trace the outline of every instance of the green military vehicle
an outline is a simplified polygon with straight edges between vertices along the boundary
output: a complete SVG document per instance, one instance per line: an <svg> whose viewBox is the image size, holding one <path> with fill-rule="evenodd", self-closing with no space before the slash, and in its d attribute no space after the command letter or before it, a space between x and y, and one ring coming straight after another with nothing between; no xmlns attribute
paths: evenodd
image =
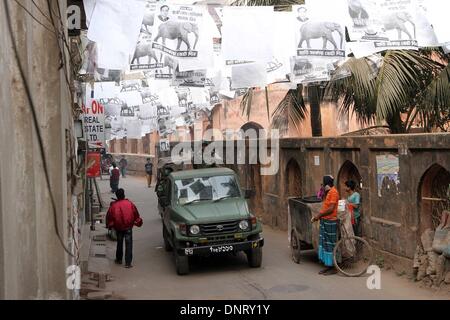
<svg viewBox="0 0 450 320"><path fill-rule="evenodd" d="M208 256L229 253L245 252L250 267L257 268L261 266L262 260L262 247L265 241L261 236L262 228L261 223L249 211L245 196L239 185L237 177L233 170L225 168L209 168L171 172L163 182L159 193L160 213L163 219L163 233L165 249L174 252L177 271L178 275L189 274L189 258L193 256Z"/></svg>

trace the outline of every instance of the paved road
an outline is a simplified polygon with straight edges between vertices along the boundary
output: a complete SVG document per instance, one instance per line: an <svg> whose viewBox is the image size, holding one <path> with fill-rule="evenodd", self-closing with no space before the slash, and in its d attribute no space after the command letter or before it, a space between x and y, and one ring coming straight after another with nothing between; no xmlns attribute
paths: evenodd
<svg viewBox="0 0 450 320"><path fill-rule="evenodd" d="M145 178L129 176L121 181L120 186L126 190L126 196L136 204L144 220L144 227L134 229L134 268L129 269L113 264L112 269L113 281L108 283L108 290L112 290L117 298L132 299L291 299L450 299L450 297L425 289L405 278L401 278L389 271L382 271L382 290L368 290L366 286L366 278L348 278L340 275L326 276L317 275L322 266L318 264L314 253L305 253L301 265L291 262L286 233L265 227L264 231L265 243L263 250L263 266L259 269L250 269L243 253L236 256L209 258L194 262L191 266L191 273L185 277L176 275L173 255L163 250L162 224L157 211L157 200L153 189L146 188ZM108 256L113 260L115 253L115 242L108 242ZM100 181L102 192L109 190L109 180ZM111 194L105 193L104 200L108 202Z"/></svg>

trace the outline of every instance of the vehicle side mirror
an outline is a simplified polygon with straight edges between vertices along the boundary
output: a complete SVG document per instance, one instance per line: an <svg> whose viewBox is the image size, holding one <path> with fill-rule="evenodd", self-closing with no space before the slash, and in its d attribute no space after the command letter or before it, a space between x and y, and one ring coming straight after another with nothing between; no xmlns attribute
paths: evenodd
<svg viewBox="0 0 450 320"><path fill-rule="evenodd" d="M244 194L245 199L250 199L256 195L256 192L253 190L249 189L245 189L245 196Z"/></svg>

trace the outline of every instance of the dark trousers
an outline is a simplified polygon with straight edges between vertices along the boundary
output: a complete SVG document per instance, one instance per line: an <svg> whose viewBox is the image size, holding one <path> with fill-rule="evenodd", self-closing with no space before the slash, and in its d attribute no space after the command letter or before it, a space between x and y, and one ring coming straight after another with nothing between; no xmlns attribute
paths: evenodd
<svg viewBox="0 0 450 320"><path fill-rule="evenodd" d="M152 173L146 173L148 187L151 187L152 179Z"/></svg>
<svg viewBox="0 0 450 320"><path fill-rule="evenodd" d="M353 225L353 229L355 236L361 237L362 236L361 227L361 218L355 218L355 224Z"/></svg>
<svg viewBox="0 0 450 320"><path fill-rule="evenodd" d="M123 258L123 243L125 239L125 264L127 265L131 265L132 259L132 229L128 229L130 230L122 231L116 231L117 235L117 241L116 260L120 262L121 262Z"/></svg>
<svg viewBox="0 0 450 320"><path fill-rule="evenodd" d="M118 189L119 185L119 181L110 181L110 185L112 192L114 192L115 193Z"/></svg>

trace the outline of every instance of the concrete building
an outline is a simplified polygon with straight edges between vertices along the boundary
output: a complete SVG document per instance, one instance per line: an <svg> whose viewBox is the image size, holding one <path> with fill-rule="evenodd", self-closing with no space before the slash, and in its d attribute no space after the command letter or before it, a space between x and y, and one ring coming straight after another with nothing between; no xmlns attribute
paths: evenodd
<svg viewBox="0 0 450 320"><path fill-rule="evenodd" d="M68 65L61 67L61 58L69 60L64 51L64 46L54 32L67 33L60 25L60 17L65 17L66 9L65 1L50 0L53 14L48 13L47 1L41 0L34 1L44 14L55 19L55 27L42 15L31 1L22 0L17 2L7 1L16 45L35 108L39 130L41 134L55 208L53 207L44 172L44 165L39 146L38 137L23 80L20 75L6 19L7 10L4 1L0 1L0 72L2 79L0 88L0 299L67 299L74 296L66 287L66 267L77 263L65 251L63 246L76 255L76 245L78 241L78 229L77 202L73 194L74 177L76 168L76 141L73 128L73 113L69 87L64 73L68 71ZM27 13L25 7L34 17Z"/></svg>

